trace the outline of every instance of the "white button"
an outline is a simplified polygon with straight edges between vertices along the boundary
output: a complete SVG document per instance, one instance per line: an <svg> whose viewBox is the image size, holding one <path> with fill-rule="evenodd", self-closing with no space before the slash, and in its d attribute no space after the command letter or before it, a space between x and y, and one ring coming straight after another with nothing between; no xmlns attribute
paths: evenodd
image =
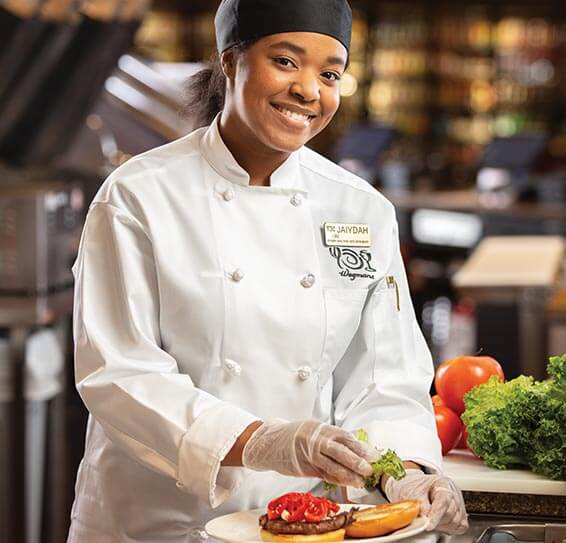
<svg viewBox="0 0 566 543"><path fill-rule="evenodd" d="M290 201L292 205L297 207L302 205L303 201L303 197L301 194L297 193L293 195Z"/></svg>
<svg viewBox="0 0 566 543"><path fill-rule="evenodd" d="M232 200L235 196L234 190L230 188L227 188L227 189L223 191L222 196L224 200L228 202Z"/></svg>
<svg viewBox="0 0 566 543"><path fill-rule="evenodd" d="M176 483L176 487L179 488L184 488L184 486L181 482L177 481Z"/></svg>
<svg viewBox="0 0 566 543"><path fill-rule="evenodd" d="M236 362L230 359L225 359L224 364L224 366L227 372L231 375L236 376L236 377L241 375L242 371L242 369L240 365Z"/></svg>
<svg viewBox="0 0 566 543"><path fill-rule="evenodd" d="M297 371L298 378L302 381L306 381L311 377L312 373L312 368L309 366L302 366L304 367L300 367Z"/></svg>
<svg viewBox="0 0 566 543"><path fill-rule="evenodd" d="M307 274L301 279L300 284L305 288L311 288L314 284L316 280L315 276L312 274Z"/></svg>
<svg viewBox="0 0 566 543"><path fill-rule="evenodd" d="M231 277L233 281L238 282L240 282L245 276L245 272L238 268L231 273Z"/></svg>

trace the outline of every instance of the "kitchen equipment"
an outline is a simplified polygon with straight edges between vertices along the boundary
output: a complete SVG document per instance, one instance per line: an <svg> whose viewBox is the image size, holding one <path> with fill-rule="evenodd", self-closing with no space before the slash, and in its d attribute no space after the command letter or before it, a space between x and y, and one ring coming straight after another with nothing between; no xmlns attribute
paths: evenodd
<svg viewBox="0 0 566 543"><path fill-rule="evenodd" d="M439 537L441 542L460 543L512 543L526 541L535 541L541 543L562 543L566 537L566 526L562 520L555 522L547 518L534 519L528 516L510 515L479 515L471 514L469 518L469 529L465 534Z"/></svg>
<svg viewBox="0 0 566 543"><path fill-rule="evenodd" d="M72 287L71 265L76 254L82 225L83 199L82 191L79 185L50 180L31 182L6 183L6 177L0 185L0 313L4 310L2 296L27 296L42 295Z"/></svg>
<svg viewBox="0 0 566 543"><path fill-rule="evenodd" d="M6 340L0 371L4 387L2 412L5 422L2 434L9 437L5 443L6 458L1 461L10 467L1 483L0 494L6 496L5 488L10 489L10 499L0 500L1 515L7 515L11 523L0 525L0 539L28 543L47 541L41 522L45 504L43 483L45 466L49 465L49 472L60 471L61 456L44 461L45 443L52 441L47 436L46 427L51 427L53 418L62 417L61 413L49 412L47 402L60 393L64 380L60 379L61 387L50 387L48 379L41 379L41 393L36 402L29 402L30 379L26 371L26 351L35 329L47 326L64 326L68 322L72 307L72 281L71 266L77 252L83 216L83 194L79 184L37 169L15 170L5 168L0 170L0 333ZM62 373L62 368L49 349L43 348L39 357L42 372L53 370L58 375ZM57 499L48 501L60 518L62 507ZM26 447L27 441L35 445L31 450Z"/></svg>
<svg viewBox="0 0 566 543"><path fill-rule="evenodd" d="M543 541L546 543L561 543L566 537L566 524L523 524L518 523L514 524L497 524L485 529L476 540L476 543L488 543L494 535L503 533L508 534L521 541Z"/></svg>
<svg viewBox="0 0 566 543"><path fill-rule="evenodd" d="M3 80L0 84L0 156L12 164L26 165L50 160L67 149L82 121L102 90L106 78L123 52L130 46L141 19L148 6L148 0L114 0L106 2L70 2L66 0L44 0L42 11L23 25L10 45L16 59L26 58L25 64L4 54ZM19 48L25 48L27 54L23 56ZM81 5L81 10L77 12L75 5Z"/></svg>

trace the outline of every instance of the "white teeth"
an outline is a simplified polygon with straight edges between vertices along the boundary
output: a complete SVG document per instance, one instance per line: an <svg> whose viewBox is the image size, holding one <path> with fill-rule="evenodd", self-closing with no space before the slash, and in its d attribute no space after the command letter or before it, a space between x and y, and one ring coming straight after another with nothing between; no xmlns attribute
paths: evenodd
<svg viewBox="0 0 566 543"><path fill-rule="evenodd" d="M288 117L294 120L299 121L309 121L311 117L310 116L294 112L280 106L276 106L277 109L282 113Z"/></svg>

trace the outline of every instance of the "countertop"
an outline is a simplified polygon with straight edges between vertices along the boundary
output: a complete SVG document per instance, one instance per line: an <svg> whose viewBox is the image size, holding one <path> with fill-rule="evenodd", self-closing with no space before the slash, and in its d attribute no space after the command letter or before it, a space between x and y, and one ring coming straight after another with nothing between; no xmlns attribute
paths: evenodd
<svg viewBox="0 0 566 543"><path fill-rule="evenodd" d="M566 481L556 481L533 473L527 469L521 469L499 470L488 467L483 461L475 456L470 450L454 450L444 457L444 467L446 472L455 482L461 490L480 492L493 492L544 495L566 496Z"/></svg>
<svg viewBox="0 0 566 543"><path fill-rule="evenodd" d="M484 462L466 450L454 450L444 458L444 470L454 481L462 491L468 512L478 514L520 515L566 519L566 481L555 481L533 473L527 469L498 470L486 466Z"/></svg>

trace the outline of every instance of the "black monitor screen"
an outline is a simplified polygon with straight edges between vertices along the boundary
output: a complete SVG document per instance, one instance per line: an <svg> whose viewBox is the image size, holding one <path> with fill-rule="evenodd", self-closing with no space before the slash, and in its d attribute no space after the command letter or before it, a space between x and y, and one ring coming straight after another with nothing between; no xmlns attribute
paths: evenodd
<svg viewBox="0 0 566 543"><path fill-rule="evenodd" d="M540 156L545 149L548 139L547 135L539 134L537 135L517 136L506 138L496 138L489 144L485 150L480 166L513 170L530 168Z"/></svg>
<svg viewBox="0 0 566 543"><path fill-rule="evenodd" d="M389 147L396 134L395 128L366 124L354 127L339 141L336 149L336 153L338 161L345 159L356 159L361 161L371 167L376 161L381 153Z"/></svg>

